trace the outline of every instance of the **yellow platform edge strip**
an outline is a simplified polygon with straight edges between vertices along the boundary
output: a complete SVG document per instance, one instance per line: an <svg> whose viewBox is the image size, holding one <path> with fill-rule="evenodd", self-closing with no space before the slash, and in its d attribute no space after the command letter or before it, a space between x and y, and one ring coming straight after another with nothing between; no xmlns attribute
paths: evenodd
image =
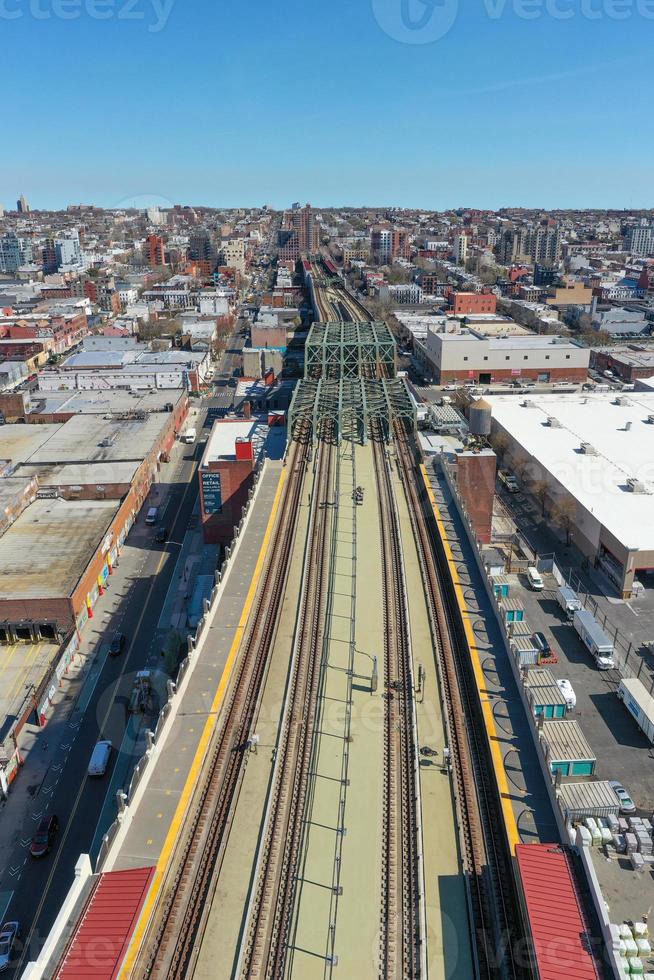
<svg viewBox="0 0 654 980"><path fill-rule="evenodd" d="M166 871L202 767L215 723L215 717L223 702L254 600L273 530L287 473L286 467L281 472L272 508L253 575L240 618L217 690L173 818L160 854L150 888L118 977L125 978L129 976L137 956L155 904L163 883Z"/></svg>
<svg viewBox="0 0 654 980"><path fill-rule="evenodd" d="M515 851L515 847L521 840L518 830L508 780L500 746L500 741L493 714L491 699L483 693L487 686L482 667L471 619L463 592L456 564L445 528L425 466L421 464L420 469L437 525L450 571L470 653L492 757L494 770L498 786L502 808L506 833L512 855Z"/></svg>

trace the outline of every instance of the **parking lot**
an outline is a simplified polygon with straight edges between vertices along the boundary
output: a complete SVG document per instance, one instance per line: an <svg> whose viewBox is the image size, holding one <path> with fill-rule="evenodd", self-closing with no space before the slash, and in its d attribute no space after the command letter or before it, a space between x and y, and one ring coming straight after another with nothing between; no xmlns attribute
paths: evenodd
<svg viewBox="0 0 654 980"><path fill-rule="evenodd" d="M555 677L569 679L577 696L576 709L567 715L578 721L597 758L596 776L600 779L617 779L623 782L639 809L649 816L654 808L654 750L615 693L621 677L616 670L599 671L556 600L557 585L552 575L543 574L545 589L541 592L531 591L524 575L509 575L512 597L519 597L524 606L526 619L533 630L543 631L559 659L550 668Z"/></svg>

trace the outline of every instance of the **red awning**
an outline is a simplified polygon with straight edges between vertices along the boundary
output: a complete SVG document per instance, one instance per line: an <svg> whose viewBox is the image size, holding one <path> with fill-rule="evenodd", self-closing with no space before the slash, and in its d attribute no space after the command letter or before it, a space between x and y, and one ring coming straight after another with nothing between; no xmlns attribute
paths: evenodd
<svg viewBox="0 0 654 980"><path fill-rule="evenodd" d="M590 943L590 929L575 885L573 868L565 850L557 845L538 844L530 845L521 844L516 846L516 856L520 871L523 892L527 909L539 980L598 980L600 976Z"/></svg>
<svg viewBox="0 0 654 980"><path fill-rule="evenodd" d="M110 872L100 875L80 920L55 975L55 980L83 980L87 978L95 980L114 980L118 973L129 944L154 873L154 866L125 871Z"/></svg>

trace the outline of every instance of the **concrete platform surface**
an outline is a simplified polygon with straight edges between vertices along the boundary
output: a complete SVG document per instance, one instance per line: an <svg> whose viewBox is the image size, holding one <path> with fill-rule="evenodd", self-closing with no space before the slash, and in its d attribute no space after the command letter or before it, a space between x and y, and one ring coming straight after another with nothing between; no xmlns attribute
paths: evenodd
<svg viewBox="0 0 654 980"><path fill-rule="evenodd" d="M235 635L261 549L278 485L282 464L268 461L263 471L248 525L232 564L215 616L199 650L195 665L172 728L157 757L141 802L133 816L119 854L113 859L111 867L117 870L157 863L186 782Z"/></svg>

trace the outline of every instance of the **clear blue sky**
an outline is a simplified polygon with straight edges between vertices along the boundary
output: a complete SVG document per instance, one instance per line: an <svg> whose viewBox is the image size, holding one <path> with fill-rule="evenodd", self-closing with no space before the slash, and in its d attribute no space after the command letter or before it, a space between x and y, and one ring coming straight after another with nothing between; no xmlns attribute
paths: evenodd
<svg viewBox="0 0 654 980"><path fill-rule="evenodd" d="M0 202L11 207L22 191L34 207L62 207L75 201L113 207L133 200L230 206L309 201L318 206L376 204L441 208L460 206L653 207L654 128L651 124L654 0L546 0L505 0L457 0L443 0L432 10L417 0L174 0L168 19L154 11L172 0L128 0L90 0L0 0L4 89L0 167ZM430 43L410 43L446 29L449 18L454 22L446 35ZM551 15L552 4L574 16L563 19Z"/></svg>

